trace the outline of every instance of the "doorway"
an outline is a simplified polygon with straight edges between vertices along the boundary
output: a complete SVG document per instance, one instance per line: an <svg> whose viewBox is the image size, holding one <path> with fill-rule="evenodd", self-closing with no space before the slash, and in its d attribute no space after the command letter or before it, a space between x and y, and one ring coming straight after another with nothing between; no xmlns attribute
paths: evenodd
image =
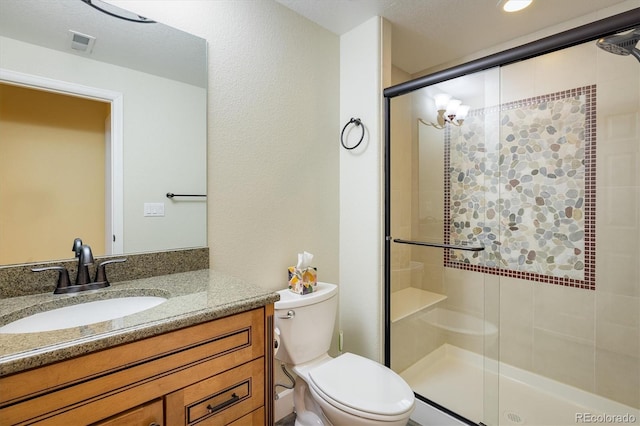
<svg viewBox="0 0 640 426"><path fill-rule="evenodd" d="M120 94L4 70L0 70L0 131L3 135L0 139L0 200L0 264L28 263L45 259L63 259L71 257L66 242L80 236L91 243L96 255L118 253L122 244L122 98Z"/></svg>

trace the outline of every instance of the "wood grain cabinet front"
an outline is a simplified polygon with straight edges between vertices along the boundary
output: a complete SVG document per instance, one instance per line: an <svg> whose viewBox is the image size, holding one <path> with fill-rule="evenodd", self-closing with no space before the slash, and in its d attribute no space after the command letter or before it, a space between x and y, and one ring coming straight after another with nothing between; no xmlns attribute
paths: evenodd
<svg viewBox="0 0 640 426"><path fill-rule="evenodd" d="M171 407L167 416L167 424L179 426L186 425L226 425L264 406L264 384L263 363L258 359L199 382L166 396L167 407ZM255 426L265 423L261 422Z"/></svg>
<svg viewBox="0 0 640 426"><path fill-rule="evenodd" d="M244 424L273 424L273 352L271 344L273 337L273 304L259 308L71 359L0 378L0 426L36 424L40 425L157 426Z"/></svg>
<svg viewBox="0 0 640 426"><path fill-rule="evenodd" d="M90 426L160 426L164 425L164 404L162 399L157 399L141 406L128 410L123 413L116 415L105 420L94 423Z"/></svg>

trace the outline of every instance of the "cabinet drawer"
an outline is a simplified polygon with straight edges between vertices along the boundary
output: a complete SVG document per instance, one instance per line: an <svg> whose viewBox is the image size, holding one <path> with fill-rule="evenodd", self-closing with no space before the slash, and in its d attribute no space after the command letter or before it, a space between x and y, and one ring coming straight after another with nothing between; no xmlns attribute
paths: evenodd
<svg viewBox="0 0 640 426"><path fill-rule="evenodd" d="M239 419L264 405L264 359L260 358L194 384L171 394L166 397L167 406L175 407L182 406L182 410L174 410L167 418L167 425L224 425Z"/></svg>
<svg viewBox="0 0 640 426"><path fill-rule="evenodd" d="M243 401L251 396L251 379L248 378L214 394L202 401L187 407L186 410L187 423L191 424L212 414L216 414L238 402Z"/></svg>

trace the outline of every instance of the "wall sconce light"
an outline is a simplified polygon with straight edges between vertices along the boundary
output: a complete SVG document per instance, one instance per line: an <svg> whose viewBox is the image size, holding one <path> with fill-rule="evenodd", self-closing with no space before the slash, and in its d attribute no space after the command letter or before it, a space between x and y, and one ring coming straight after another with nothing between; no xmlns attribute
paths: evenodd
<svg viewBox="0 0 640 426"><path fill-rule="evenodd" d="M436 123L431 122L427 122L420 118L418 118L419 121L426 125L441 129L445 128L447 123L458 127L462 125L469 111L470 107L467 105L462 105L462 101L457 99L453 99L450 95L442 93L434 96L434 99L437 112L437 116Z"/></svg>

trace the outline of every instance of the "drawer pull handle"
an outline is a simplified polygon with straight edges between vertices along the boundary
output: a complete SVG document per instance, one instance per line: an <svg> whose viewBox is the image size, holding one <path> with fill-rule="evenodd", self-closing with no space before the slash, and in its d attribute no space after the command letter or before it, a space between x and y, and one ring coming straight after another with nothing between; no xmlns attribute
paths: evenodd
<svg viewBox="0 0 640 426"><path fill-rule="evenodd" d="M213 413L217 411L221 410L239 400L241 398L235 393L233 393L230 399L215 406L211 406L211 404L207 405L207 409L209 413Z"/></svg>
<svg viewBox="0 0 640 426"><path fill-rule="evenodd" d="M160 424L156 422L153 422L148 425L150 426L161 426Z"/></svg>

